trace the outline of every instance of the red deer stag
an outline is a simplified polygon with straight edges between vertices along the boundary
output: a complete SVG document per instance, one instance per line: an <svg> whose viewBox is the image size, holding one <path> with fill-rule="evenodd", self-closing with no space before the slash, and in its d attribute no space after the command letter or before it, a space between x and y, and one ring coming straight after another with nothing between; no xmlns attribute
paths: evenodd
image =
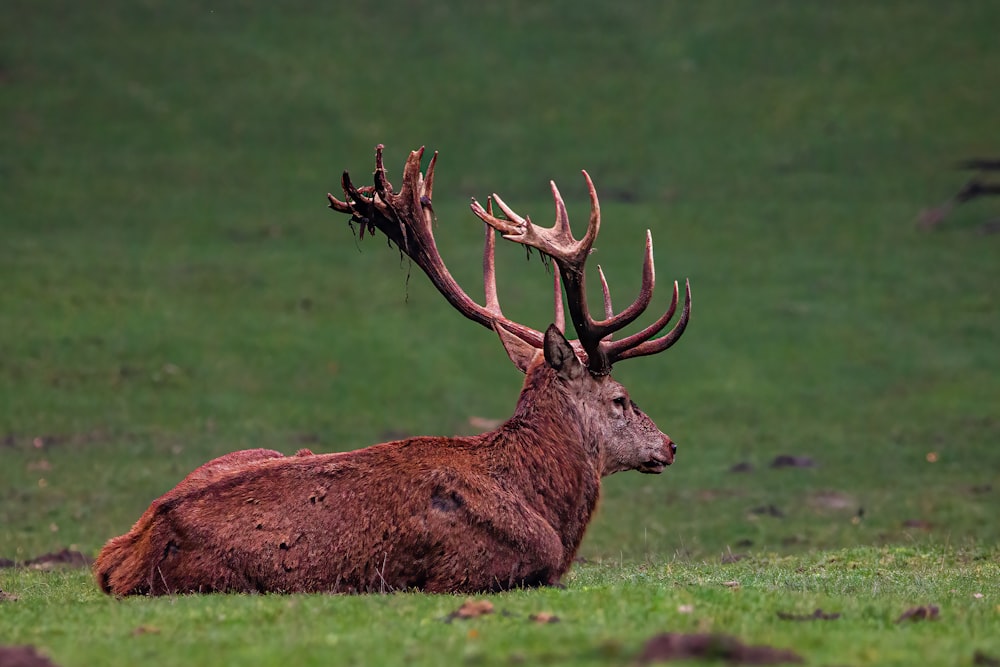
<svg viewBox="0 0 1000 667"><path fill-rule="evenodd" d="M129 532L106 543L93 568L102 590L117 595L227 591L266 592L368 592L415 589L431 592L484 592L523 586L556 585L571 565L599 498L601 477L626 469L657 474L673 462L676 446L608 375L615 361L661 352L676 342L688 323L691 299L688 285L680 319L668 334L660 336L678 306L677 282L669 309L649 327L615 341L611 335L633 322L649 305L655 280L651 239L648 231L640 294L628 308L614 315L602 272L605 319L595 319L588 310L583 272L600 224L599 204L593 184L584 172L591 203L590 223L581 241L572 237L564 202L553 183L557 219L553 228L540 228L515 213L494 194L485 209L474 201L471 210L487 224L484 257L485 307L466 295L447 270L433 240L431 200L436 153L421 175L422 149L409 154L398 194L387 179L378 146L373 186L356 188L346 171L342 180L346 201L329 196L330 206L360 224L360 235L380 230L425 272L433 284L460 313L497 333L513 363L527 375L513 416L492 432L470 437L415 437L348 452L315 455L307 451L288 457L267 449L234 452L203 465L151 505ZM494 234L536 249L555 260L556 322L543 333L505 318L498 303L494 267ZM562 279L577 340L570 343L563 335ZM493 214L494 200L506 217Z"/></svg>

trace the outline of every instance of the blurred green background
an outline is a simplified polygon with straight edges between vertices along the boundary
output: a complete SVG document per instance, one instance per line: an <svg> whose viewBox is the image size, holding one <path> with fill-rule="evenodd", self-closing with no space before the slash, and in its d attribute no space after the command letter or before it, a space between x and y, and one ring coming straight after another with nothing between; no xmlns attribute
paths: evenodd
<svg viewBox="0 0 1000 667"><path fill-rule="evenodd" d="M1000 202L971 202L930 232L914 224L920 211L951 196L968 177L952 168L960 158L999 154L1000 5L994 2L548 2L449 3L394 0L380 3L122 2L6 1L0 9L0 555L19 560L71 545L93 556L106 539L126 531L150 502L207 459L240 448L345 450L408 434L473 433L469 418L502 419L511 413L521 381L492 335L458 315L381 240L357 242L343 219L324 208L344 169L366 183L378 142L394 179L412 148L440 150L435 200L441 253L461 284L478 295L481 229L466 204L495 192L540 223L552 218L547 180L556 179L580 231L588 208L579 169L589 170L601 196L604 223L596 254L621 304L637 290L644 230L652 229L661 288L653 309L665 308L668 281L690 277L694 294L693 320L681 343L660 356L621 363L615 375L680 447L676 464L661 477L614 476L580 554L591 560L702 559L730 551L798 551L859 544L996 541L1000 459L1000 236L984 233ZM539 329L549 323L548 275L512 246L498 258L501 296L509 315ZM772 469L779 454L810 458L811 468Z"/></svg>

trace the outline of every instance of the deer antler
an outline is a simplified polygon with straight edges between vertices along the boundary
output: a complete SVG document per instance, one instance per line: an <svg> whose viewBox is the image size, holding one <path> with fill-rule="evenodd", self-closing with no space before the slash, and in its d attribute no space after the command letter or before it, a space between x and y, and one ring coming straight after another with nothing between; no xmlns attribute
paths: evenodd
<svg viewBox="0 0 1000 667"><path fill-rule="evenodd" d="M689 320L691 295L688 283L681 318L671 331L659 338L655 338L671 319L676 309L679 295L676 281L671 306L656 322L637 333L617 341L611 335L627 326L642 314L650 303L655 282L651 234L647 231L646 249L640 293L629 307L613 315L610 293L603 271L599 270L605 305L605 319L595 321L588 311L585 287L585 264L600 228L600 209L596 191L588 174L583 171L591 202L591 216L586 233L580 241L573 237L565 204L555 184L551 183L556 209L556 221L552 228L540 228L514 212L495 193L487 202L486 209L473 199L471 209L487 225L483 259L485 306L480 305L466 294L449 273L436 247L432 227L434 217L431 199L437 152L433 156L424 175L419 172L424 148L411 152L404 169L402 189L396 194L387 178L383 163L383 147L381 143L376 149L376 167L373 186L355 187L345 170L342 180L345 202L328 194L331 209L350 215L360 226L360 236L380 230L423 270L449 303L464 315L499 334L512 360L522 371L526 368L528 356L523 347L541 349L544 338L543 333L504 317L497 297L493 230L499 231L504 238L536 249L554 259L558 267L554 283L555 324L562 330L564 323L560 275L565 286L571 318L579 340L575 345L586 356L589 369L595 375L606 375L615 361L659 352L669 347L681 336ZM495 217L493 210L494 199L506 218Z"/></svg>
<svg viewBox="0 0 1000 667"><path fill-rule="evenodd" d="M596 321L590 314L586 299L585 265L600 227L600 208L596 190L588 173L583 171L591 203L591 211L587 231L580 241L572 236L565 204L554 182L550 182L556 209L555 224L549 228L540 228L508 207L495 193L492 197L507 218L494 217L489 201L486 210L474 199L471 210L481 219L509 240L535 248L554 258L565 286L570 314L581 345L587 356L589 370L596 375L609 374L612 364L619 360L653 354L666 349L677 341L686 327L690 316L691 300L690 283L686 281L685 303L680 319L667 335L654 339L673 317L679 299L679 288L675 280L673 298L669 308L656 322L637 333L617 341L612 341L612 335L630 324L643 313L651 301L655 280L651 232L647 231L645 253L640 291L633 303L618 314L613 313L609 288L603 272L599 267L606 317Z"/></svg>
<svg viewBox="0 0 1000 667"><path fill-rule="evenodd" d="M432 283L451 305L468 318L498 332L512 360L523 371L531 357L526 352L513 350L511 346L520 344L509 339L510 335L533 350L541 349L545 334L504 317L497 296L493 229L487 225L483 259L485 306L478 304L455 281L442 260L433 235L432 191L437 152L432 157L425 174L419 173L424 148L411 152L404 168L401 191L396 194L387 177L383 162L383 145L376 146L376 169L374 173L374 186L355 187L347 171L343 173L342 181L346 202L328 194L330 208L352 216L352 220L360 225L360 236L379 230L424 271ZM555 290L558 302L559 288L557 280ZM555 319L562 318L559 311ZM561 311L561 301L556 309Z"/></svg>

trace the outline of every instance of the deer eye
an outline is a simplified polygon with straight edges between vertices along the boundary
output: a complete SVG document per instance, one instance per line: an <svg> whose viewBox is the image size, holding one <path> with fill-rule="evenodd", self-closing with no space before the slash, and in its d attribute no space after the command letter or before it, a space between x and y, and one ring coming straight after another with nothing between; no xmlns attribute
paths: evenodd
<svg viewBox="0 0 1000 667"><path fill-rule="evenodd" d="M626 396L618 396L613 399L614 404L620 408L624 411L627 406L629 402Z"/></svg>

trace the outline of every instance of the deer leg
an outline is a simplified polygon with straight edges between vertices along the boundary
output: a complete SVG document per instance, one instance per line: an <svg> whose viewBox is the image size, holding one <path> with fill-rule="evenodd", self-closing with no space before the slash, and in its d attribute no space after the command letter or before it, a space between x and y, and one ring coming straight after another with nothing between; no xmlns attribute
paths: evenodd
<svg viewBox="0 0 1000 667"><path fill-rule="evenodd" d="M465 551L467 580L462 587L478 591L493 591L521 587L549 586L558 584L565 571L563 565L565 549L559 534L548 521L524 502L506 494L490 497L488 507L476 507L476 503L470 503L468 520L470 524L468 530L460 534L460 543L455 546Z"/></svg>

